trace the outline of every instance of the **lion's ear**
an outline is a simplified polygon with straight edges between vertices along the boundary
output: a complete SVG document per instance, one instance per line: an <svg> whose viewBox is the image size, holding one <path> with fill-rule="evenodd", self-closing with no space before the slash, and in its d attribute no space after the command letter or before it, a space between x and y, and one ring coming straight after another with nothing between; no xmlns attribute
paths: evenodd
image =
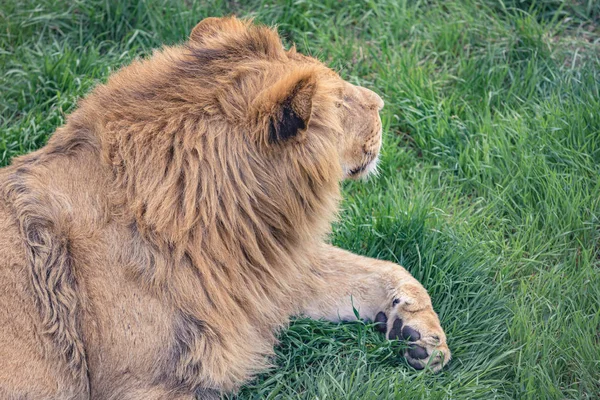
<svg viewBox="0 0 600 400"><path fill-rule="evenodd" d="M199 22L192 30L190 34L190 40L199 43L203 42L208 38L215 36L221 32L226 32L237 31L245 29L247 23L234 17L208 17Z"/></svg>
<svg viewBox="0 0 600 400"><path fill-rule="evenodd" d="M311 71L299 71L291 74L261 92L254 103L259 121L267 124L264 130L267 135L266 139L270 144L284 142L305 132L308 127L312 111L313 99L317 86L315 73Z"/></svg>

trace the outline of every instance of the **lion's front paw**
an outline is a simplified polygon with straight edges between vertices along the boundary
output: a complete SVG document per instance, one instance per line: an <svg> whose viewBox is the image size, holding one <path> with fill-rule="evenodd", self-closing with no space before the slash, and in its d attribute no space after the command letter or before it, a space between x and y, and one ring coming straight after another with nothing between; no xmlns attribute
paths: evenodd
<svg viewBox="0 0 600 400"><path fill-rule="evenodd" d="M385 334L389 340L401 339L407 341L410 345L404 355L410 365L417 370L421 370L428 366L435 372L441 370L449 361L451 357L450 351L446 343L446 336L442 329L437 315L429 303L423 308L415 310L415 304L397 298L392 301L391 307L387 310L378 313L375 318L378 330Z"/></svg>

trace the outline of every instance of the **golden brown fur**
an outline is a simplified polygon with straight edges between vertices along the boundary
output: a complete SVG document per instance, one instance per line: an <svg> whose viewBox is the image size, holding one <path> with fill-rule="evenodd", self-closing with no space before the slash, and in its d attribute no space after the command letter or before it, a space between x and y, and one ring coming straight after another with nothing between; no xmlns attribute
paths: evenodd
<svg viewBox="0 0 600 400"><path fill-rule="evenodd" d="M159 50L151 57L125 67L88 95L43 149L17 159L0 173L0 326L0 399L117 399L210 398L234 389L267 366L277 331L295 313L334 320L352 318L352 301L366 318L389 321L383 329L390 338L406 337L402 326L421 332L415 345L427 352L427 358L407 355L411 364L421 369L429 359L435 371L450 359L444 335L425 289L400 266L355 255L324 244L339 200L339 181L366 175L374 169L381 142L380 98L371 91L348 84L316 60L283 48L276 31L233 18L208 18L197 25L186 45Z"/></svg>

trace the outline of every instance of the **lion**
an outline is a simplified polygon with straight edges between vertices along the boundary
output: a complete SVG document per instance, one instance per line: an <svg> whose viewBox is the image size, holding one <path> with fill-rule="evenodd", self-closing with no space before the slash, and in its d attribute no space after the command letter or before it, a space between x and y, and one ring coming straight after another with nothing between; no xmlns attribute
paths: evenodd
<svg viewBox="0 0 600 400"><path fill-rule="evenodd" d="M356 255L327 243L332 221L337 217L341 180L364 178L375 170L382 141L381 98L371 90L348 83L319 61L284 47L275 29L232 17L202 19L182 46L166 47L121 69L87 95L42 149L17 158L0 172L0 360L0 398L9 399L211 399L236 389L269 366L278 332L294 315L339 322L356 319L354 310L373 322L390 339L404 339L410 344L404 355L413 368L438 371L451 359L446 338L425 288L400 265Z"/></svg>

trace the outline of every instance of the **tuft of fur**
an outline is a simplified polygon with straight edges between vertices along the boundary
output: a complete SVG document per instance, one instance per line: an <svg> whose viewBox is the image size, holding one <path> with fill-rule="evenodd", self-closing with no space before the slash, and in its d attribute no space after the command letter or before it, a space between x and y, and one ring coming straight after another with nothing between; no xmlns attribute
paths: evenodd
<svg viewBox="0 0 600 400"><path fill-rule="evenodd" d="M11 205L19 224L20 231L23 238L29 277L34 299L40 316L43 333L50 337L67 364L80 393L89 394L87 374L87 366L83 341L81 337L79 298L77 283L70 253L70 241L67 227L62 226L60 218L45 212L48 202L53 201L42 194L34 192L28 182L28 169L20 168L6 179L4 190L7 199Z"/></svg>

